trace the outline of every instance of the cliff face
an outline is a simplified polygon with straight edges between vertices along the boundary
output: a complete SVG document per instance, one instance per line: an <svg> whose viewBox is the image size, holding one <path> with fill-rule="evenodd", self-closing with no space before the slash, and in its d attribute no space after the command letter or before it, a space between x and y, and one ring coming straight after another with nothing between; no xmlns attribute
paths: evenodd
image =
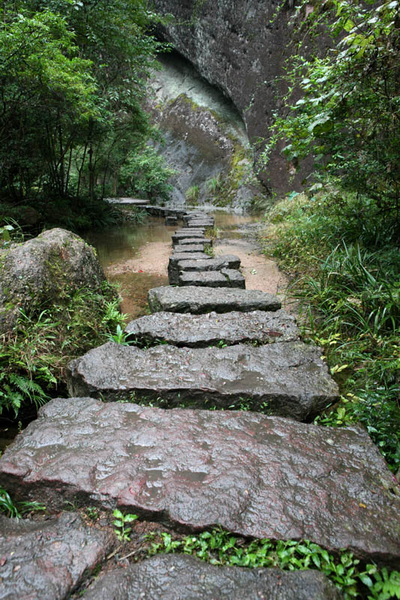
<svg viewBox="0 0 400 600"><path fill-rule="evenodd" d="M291 31L288 21L293 11L289 8L283 8L272 24L271 20L280 2L272 0L154 0L155 9L160 13L174 15L168 25L163 28L162 35L183 55L192 62L202 76L210 83L221 89L232 101L240 113L245 123L250 141L258 152L264 146L260 140L268 137L268 128L272 121L273 112L279 108L284 89L279 77L282 73ZM288 188L289 167L276 151L272 157L267 170L262 176L263 180L269 182L272 189L285 192ZM295 181L290 184L291 189L297 185Z"/></svg>

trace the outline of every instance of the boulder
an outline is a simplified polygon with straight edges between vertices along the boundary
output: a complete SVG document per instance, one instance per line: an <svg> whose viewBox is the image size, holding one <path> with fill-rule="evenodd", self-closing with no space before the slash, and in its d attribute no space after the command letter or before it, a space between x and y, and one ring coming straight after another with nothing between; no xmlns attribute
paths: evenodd
<svg viewBox="0 0 400 600"><path fill-rule="evenodd" d="M162 341L172 345L191 347L206 347L219 344L232 345L249 342L255 345L279 342L294 341L299 340L299 332L294 317L281 310L274 312L255 311L246 313L232 312L223 314L211 313L204 315L200 315L160 312L144 316L130 322L125 329L126 333L143 345L147 344L154 345Z"/></svg>
<svg viewBox="0 0 400 600"><path fill-rule="evenodd" d="M51 508L63 507L66 501L115 508L197 531L218 525L238 534L258 538L310 540L332 551L347 548L361 559L400 568L400 497L395 493L396 481L366 432L360 428L328 428L249 412L231 411L165 410L132 404L108 403L88 398L55 399L40 410L39 418L28 426L6 450L0 461L0 485L5 485L15 498L38 498Z"/></svg>
<svg viewBox="0 0 400 600"><path fill-rule="evenodd" d="M237 270L224 268L218 271L212 271L208 270L199 272L193 271L179 273L178 285L183 286L203 286L215 288L223 287L224 288L228 288L245 289L245 279L241 273Z"/></svg>
<svg viewBox="0 0 400 600"><path fill-rule="evenodd" d="M99 577L85 593L85 600L136 600L140 598L144 600L176 600L181 598L193 600L262 600L267 598L277 600L339 600L343 597L333 584L321 573L314 571L285 572L278 569L252 569L236 567L223 567L210 565L194 557L182 555L158 555L140 563L116 570Z"/></svg>
<svg viewBox="0 0 400 600"><path fill-rule="evenodd" d="M275 295L256 290L219 289L207 287L186 286L182 287L164 286L149 290L148 297L149 306L152 312L160 311L202 314L214 311L220 313L233 311L246 312L257 310L274 311L281 308L281 302Z"/></svg>
<svg viewBox="0 0 400 600"><path fill-rule="evenodd" d="M332 403L338 400L338 389L320 355L320 349L300 342L279 343L258 347L243 344L224 348L182 348L166 345L161 345L145 350L109 342L90 351L83 356L69 363L67 373L68 391L71 396L85 395L113 400L129 400L133 398L156 402L164 406L184 406L205 408L209 405L224 408L245 405L250 409L257 410L260 406L269 413L301 420L311 419Z"/></svg>
<svg viewBox="0 0 400 600"><path fill-rule="evenodd" d="M112 534L85 525L79 515L64 512L60 517L38 522L27 520L20 521L0 516L0 598L5 599L31 600L35 599L46 600L62 600L68 597L83 581L88 571L92 571L98 564L104 560L114 544L114 538Z"/></svg>
<svg viewBox="0 0 400 600"><path fill-rule="evenodd" d="M31 313L38 309L42 310L47 306L57 303L63 304L70 293L82 288L99 292L105 279L102 269L93 249L89 246L79 237L71 232L58 228L46 231L37 237L22 244L14 246L0 257L0 333L10 330L13 326L19 309Z"/></svg>

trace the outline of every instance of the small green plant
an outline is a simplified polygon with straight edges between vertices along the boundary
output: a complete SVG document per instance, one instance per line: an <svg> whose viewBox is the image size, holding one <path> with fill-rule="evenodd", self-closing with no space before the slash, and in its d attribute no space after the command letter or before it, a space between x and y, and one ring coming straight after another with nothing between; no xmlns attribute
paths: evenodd
<svg viewBox="0 0 400 600"><path fill-rule="evenodd" d="M42 504L38 502L34 501L28 501L14 502L7 491L3 488L0 488L0 512L6 515L7 517L20 519L26 514L30 512L43 511L47 508Z"/></svg>
<svg viewBox="0 0 400 600"><path fill-rule="evenodd" d="M196 205L198 202L200 194L200 187L197 185L193 185L186 190L185 195L187 202L188 202L193 205Z"/></svg>
<svg viewBox="0 0 400 600"><path fill-rule="evenodd" d="M214 258L215 254L215 252L212 246L206 246L204 249L204 253L208 255L209 257Z"/></svg>
<svg viewBox="0 0 400 600"><path fill-rule="evenodd" d="M130 343L128 339L128 335L122 328L120 324L118 324L116 330L117 331L113 334L110 333L106 335L106 337L109 341L113 341L118 344L123 345L130 345Z"/></svg>
<svg viewBox="0 0 400 600"><path fill-rule="evenodd" d="M128 514L124 515L118 508L113 511L113 515L115 518L112 523L114 526L114 531L119 541L130 541L130 536L132 529L129 525L128 527L127 524L131 523L138 519L138 515L132 514Z"/></svg>
<svg viewBox="0 0 400 600"><path fill-rule="evenodd" d="M359 560L354 557L352 553L344 550L335 555L330 554L327 550L308 540L297 541L289 540L288 541L264 539L249 541L218 528L195 535L190 535L179 539L167 532L160 533L160 541L152 541L154 533L147 538L151 541L149 554L168 553L181 553L194 555L212 564L257 568L278 568L291 571L309 569L315 569L321 571L341 589L346 600L363 597L362 587L366 586L370 594L368 600L388 600L392 598L400 598L400 573L396 571L390 572L386 569L379 570L375 565L368 565L364 570Z"/></svg>
<svg viewBox="0 0 400 600"><path fill-rule="evenodd" d="M96 507L86 507L84 512L91 521L97 521L99 518L100 514L100 510Z"/></svg>

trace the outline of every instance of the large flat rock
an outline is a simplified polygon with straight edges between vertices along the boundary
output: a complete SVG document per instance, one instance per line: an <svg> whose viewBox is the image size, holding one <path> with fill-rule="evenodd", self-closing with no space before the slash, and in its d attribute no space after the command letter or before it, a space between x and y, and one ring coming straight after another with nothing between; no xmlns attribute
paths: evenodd
<svg viewBox="0 0 400 600"><path fill-rule="evenodd" d="M160 311L202 314L214 311L219 313L223 313L232 311L247 312L258 310L269 311L274 311L281 308L281 302L276 296L257 290L218 289L207 287L185 286L183 287L163 286L149 290L148 297L149 306L153 313Z"/></svg>
<svg viewBox="0 0 400 600"><path fill-rule="evenodd" d="M0 485L5 485L15 498L38 498L54 510L69 501L100 505L108 508L123 507L129 512L196 530L218 525L241 535L277 539L309 539L332 551L347 547L360 557L400 567L400 497L394 494L395 481L366 432L360 428L327 428L249 412L228 411L168 410L117 403L105 403L89 398L55 399L40 410L39 418L28 426L6 450L0 461Z"/></svg>
<svg viewBox="0 0 400 600"><path fill-rule="evenodd" d="M194 238L198 239L199 238L204 239L204 230L195 230L193 231L190 229L187 230L178 232L172 235L172 242L179 242L179 240L190 238Z"/></svg>
<svg viewBox="0 0 400 600"><path fill-rule="evenodd" d="M294 318L282 310L274 312L255 311L247 313L232 312L223 314L211 313L204 315L197 315L161 312L147 315L132 321L127 326L125 331L142 344L156 344L161 340L176 346L199 347L221 344L232 345L249 342L255 344L265 344L279 342L295 341L299 339L299 332Z"/></svg>
<svg viewBox="0 0 400 600"><path fill-rule="evenodd" d="M202 600L339 600L343 597L331 582L321 573L314 571L285 572L278 569L255 569L213 566L191 556L169 555L160 555L123 569L119 569L100 577L86 592L84 597L88 600L177 600L181 599Z"/></svg>
<svg viewBox="0 0 400 600"><path fill-rule="evenodd" d="M193 237L189 236L185 238L180 238L177 240L173 241L173 246L175 251L179 252L180 248L187 245L193 246L197 246L197 245L210 248L212 245L212 240L203 236L201 237Z"/></svg>
<svg viewBox="0 0 400 600"><path fill-rule="evenodd" d="M186 272L180 272L178 280L178 285L183 286L201 286L218 288L218 287L242 289L245 289L245 279L241 273L237 270L229 269L222 269L218 271L212 271L208 270L199 272L194 271Z"/></svg>
<svg viewBox="0 0 400 600"><path fill-rule="evenodd" d="M185 253L200 252L204 252L204 249L210 247L210 244L203 242L205 241L196 240L194 243L192 239L193 243L187 244L178 244L174 246L174 251L177 253Z"/></svg>
<svg viewBox="0 0 400 600"><path fill-rule="evenodd" d="M78 515L64 512L60 517L43 522L21 521L0 517L0 598L6 600L61 600L68 597L73 590L82 582L88 571L92 571L106 556L115 542L111 534L86 526Z"/></svg>
<svg viewBox="0 0 400 600"><path fill-rule="evenodd" d="M164 344L145 350L109 342L70 362L68 369L68 389L71 396L104 396L111 400L136 398L158 402L169 407L184 406L206 408L211 403L225 409L247 403L251 409L256 410L261 406L270 413L299 420L311 419L327 406L338 399L338 389L320 356L320 349L300 342L292 342L256 347L241 344L224 348L180 348Z"/></svg>

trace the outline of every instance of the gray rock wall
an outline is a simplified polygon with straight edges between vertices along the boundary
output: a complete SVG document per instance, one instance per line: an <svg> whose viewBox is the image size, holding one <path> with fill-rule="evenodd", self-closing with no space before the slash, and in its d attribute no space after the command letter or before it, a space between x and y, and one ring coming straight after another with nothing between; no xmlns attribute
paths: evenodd
<svg viewBox="0 0 400 600"><path fill-rule="evenodd" d="M281 106L284 89L277 79L283 72L283 63L288 53L287 46L294 32L288 22L294 10L287 5L281 11L276 19L270 23L280 2L273 0L220 0L212 2L208 0L154 0L155 9L162 14L172 14L174 18L160 33L184 56L190 60L204 78L231 99L244 120L250 141L260 150L263 146L256 141L268 136L268 127L271 123L273 112ZM284 191L298 187L301 179L300 175L289 184L290 166L275 152L266 173L261 176L265 181L269 181L273 189Z"/></svg>

